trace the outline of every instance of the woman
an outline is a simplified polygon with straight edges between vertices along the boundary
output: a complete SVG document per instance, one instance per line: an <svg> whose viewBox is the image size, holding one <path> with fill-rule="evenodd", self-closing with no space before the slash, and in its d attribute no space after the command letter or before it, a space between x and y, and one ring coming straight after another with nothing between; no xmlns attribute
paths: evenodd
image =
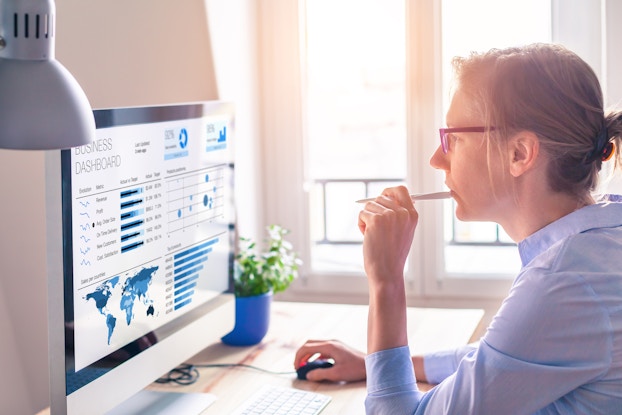
<svg viewBox="0 0 622 415"><path fill-rule="evenodd" d="M620 196L609 196L596 200L592 197L603 162L614 156L615 165L619 164L622 127L622 112L604 114L602 93L596 75L584 61L561 46L537 44L454 59L456 85L446 120L449 129L441 129L441 144L432 157L430 165L445 172L445 181L456 203L456 215L460 220L496 221L518 245L522 267L510 291L479 344L447 353L411 359L407 342L403 269L419 216L404 187L387 189L373 202L368 202L359 215L359 227L364 236L364 263L370 288L367 357L338 343L309 342L297 352L296 366L314 350L336 360L335 367L309 377L336 380L340 371L345 381L360 378L362 365L366 370L368 393L367 413L385 414L622 414L622 202ZM426 394L417 390L415 377L441 383Z"/></svg>

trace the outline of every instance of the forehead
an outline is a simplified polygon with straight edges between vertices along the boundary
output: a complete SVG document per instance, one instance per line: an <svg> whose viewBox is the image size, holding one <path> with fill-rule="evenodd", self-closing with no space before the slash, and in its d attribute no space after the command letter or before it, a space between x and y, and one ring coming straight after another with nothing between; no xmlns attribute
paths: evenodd
<svg viewBox="0 0 622 415"><path fill-rule="evenodd" d="M446 126L451 127L482 126L484 122L484 118L479 109L473 96L465 92L462 88L458 87L454 92L452 96L450 106L446 115Z"/></svg>

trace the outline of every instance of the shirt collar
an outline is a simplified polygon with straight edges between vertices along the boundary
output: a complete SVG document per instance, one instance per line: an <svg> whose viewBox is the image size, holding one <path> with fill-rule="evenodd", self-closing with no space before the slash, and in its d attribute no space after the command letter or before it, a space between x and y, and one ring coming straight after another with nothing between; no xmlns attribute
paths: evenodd
<svg viewBox="0 0 622 415"><path fill-rule="evenodd" d="M618 195L607 195L603 197L601 202L581 208L553 222L529 236L518 244L518 247L523 267L533 260L536 256L545 251L557 242L570 236L598 228L616 227L622 225L622 196Z"/></svg>

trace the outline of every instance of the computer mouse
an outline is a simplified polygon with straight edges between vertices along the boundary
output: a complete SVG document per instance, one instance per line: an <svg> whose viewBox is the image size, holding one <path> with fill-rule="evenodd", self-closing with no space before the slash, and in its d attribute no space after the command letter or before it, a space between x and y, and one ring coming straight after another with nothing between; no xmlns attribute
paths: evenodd
<svg viewBox="0 0 622 415"><path fill-rule="evenodd" d="M332 360L324 359L315 359L317 360L310 361L300 366L297 370L297 378L301 380L307 380L307 373L313 370L320 368L331 368L334 364Z"/></svg>

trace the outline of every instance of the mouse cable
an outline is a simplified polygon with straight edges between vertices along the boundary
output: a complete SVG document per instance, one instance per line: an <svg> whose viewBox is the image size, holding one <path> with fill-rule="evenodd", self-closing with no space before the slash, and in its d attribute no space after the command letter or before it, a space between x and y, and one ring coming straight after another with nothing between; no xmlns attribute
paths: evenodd
<svg viewBox="0 0 622 415"><path fill-rule="evenodd" d="M273 371L250 365L236 363L214 364L194 364L184 363L171 370L165 375L156 380L155 382L160 384L173 383L180 385L190 385L196 382L199 378L200 374L197 368L217 368L238 367L250 369L274 375L286 375L295 374L295 371L279 372Z"/></svg>
<svg viewBox="0 0 622 415"><path fill-rule="evenodd" d="M177 367L171 370L165 375L155 380L155 383L164 384L170 383L174 383L178 385L190 385L196 382L200 375L197 369L193 365L189 364L182 364Z"/></svg>

